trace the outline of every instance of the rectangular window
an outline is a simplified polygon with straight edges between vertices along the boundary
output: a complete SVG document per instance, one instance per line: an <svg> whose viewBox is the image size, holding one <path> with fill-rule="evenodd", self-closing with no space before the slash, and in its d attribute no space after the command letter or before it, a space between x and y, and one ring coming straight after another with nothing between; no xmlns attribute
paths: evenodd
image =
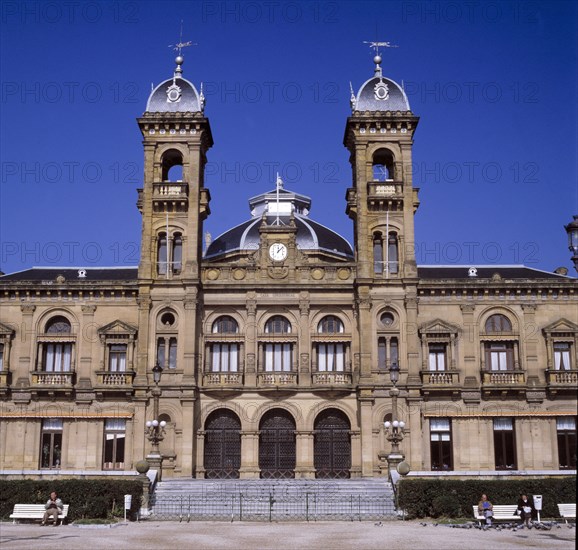
<svg viewBox="0 0 578 550"><path fill-rule="evenodd" d="M237 344L217 343L212 345L212 366L211 368L212 372L238 372L238 367L239 345Z"/></svg>
<svg viewBox="0 0 578 550"><path fill-rule="evenodd" d="M108 470L117 470L124 469L125 457L126 421L123 419L107 419L105 422L104 443L103 462L103 469Z"/></svg>
<svg viewBox="0 0 578 550"><path fill-rule="evenodd" d="M560 469L570 469L575 470L577 466L577 445L576 422L576 417L564 417L557 419L557 438L558 444L559 466Z"/></svg>
<svg viewBox="0 0 578 550"><path fill-rule="evenodd" d="M439 418L441 419L430 419L430 437L431 467L432 470L443 470L448 471L453 469L452 457L451 434L451 426L450 419Z"/></svg>
<svg viewBox="0 0 578 550"><path fill-rule="evenodd" d="M292 344L288 343L265 344L265 372L278 371L282 371L287 372L292 370L291 366Z"/></svg>
<svg viewBox="0 0 578 550"><path fill-rule="evenodd" d="M570 343L564 342L555 342L554 345L554 366L556 370L571 370L571 348Z"/></svg>
<svg viewBox="0 0 578 550"><path fill-rule="evenodd" d="M40 463L41 469L57 469L61 467L62 441L63 423L61 419L44 419L42 425Z"/></svg>
<svg viewBox="0 0 578 550"><path fill-rule="evenodd" d="M46 343L44 346L43 371L48 372L70 372L71 368L72 347L72 343Z"/></svg>
<svg viewBox="0 0 578 550"><path fill-rule="evenodd" d="M515 446L514 420L508 417L494 419L493 427L494 433L495 466L496 470L510 470L517 469Z"/></svg>
<svg viewBox="0 0 578 550"><path fill-rule="evenodd" d="M343 343L330 343L328 344L318 344L318 369L320 372L331 371L337 371L341 372L344 371L345 359L345 347Z"/></svg>
<svg viewBox="0 0 578 550"><path fill-rule="evenodd" d="M109 372L126 372L126 366L127 344L114 344L109 346Z"/></svg>
<svg viewBox="0 0 578 550"><path fill-rule="evenodd" d="M489 370L494 371L501 371L514 370L513 353L513 345L510 343L493 343L486 344L486 350L488 366Z"/></svg>
<svg viewBox="0 0 578 550"><path fill-rule="evenodd" d="M157 362L161 368L166 369L166 368L175 369L177 361L177 339L174 337L160 337L157 341Z"/></svg>
<svg viewBox="0 0 578 550"><path fill-rule="evenodd" d="M0 343L0 371L3 371L4 369L4 344L2 343Z"/></svg>
<svg viewBox="0 0 578 550"><path fill-rule="evenodd" d="M446 371L446 344L440 343L442 344L429 344L429 371Z"/></svg>

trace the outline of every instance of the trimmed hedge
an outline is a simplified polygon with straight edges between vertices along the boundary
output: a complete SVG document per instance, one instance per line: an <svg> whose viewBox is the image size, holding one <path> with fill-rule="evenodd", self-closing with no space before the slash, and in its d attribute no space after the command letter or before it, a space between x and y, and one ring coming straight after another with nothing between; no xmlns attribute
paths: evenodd
<svg viewBox="0 0 578 550"><path fill-rule="evenodd" d="M493 504L516 504L521 493L531 495L540 493L543 497L543 509L540 517L559 518L558 503L576 503L576 476L560 478L493 479L489 480L417 479L401 479L398 488L398 504L400 509L404 510L409 519L429 517L472 517L472 505L477 504L483 492Z"/></svg>
<svg viewBox="0 0 578 550"><path fill-rule="evenodd" d="M100 479L64 479L60 480L0 480L0 519L7 519L13 510L14 504L44 504L48 499L51 491L56 491L65 504L70 504L68 520L71 521L82 518L106 518L114 516L124 517L124 494L132 494L131 508L127 513L127 517L134 520L137 516L141 502L143 490L142 483L136 480Z"/></svg>

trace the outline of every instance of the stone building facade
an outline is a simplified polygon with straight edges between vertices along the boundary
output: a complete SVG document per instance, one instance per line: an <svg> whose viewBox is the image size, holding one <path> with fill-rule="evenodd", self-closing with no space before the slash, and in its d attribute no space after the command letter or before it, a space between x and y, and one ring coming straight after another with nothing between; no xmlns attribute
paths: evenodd
<svg viewBox="0 0 578 550"><path fill-rule="evenodd" d="M354 246L310 217L311 200L276 181L275 188L249 200L250 218L208 243L203 243L203 222L210 214L210 192L203 176L208 151L214 145L202 95L182 74L180 56L173 76L153 90L139 123L144 143L144 183L137 196L142 219L141 261L138 268L34 268L0 277L0 468L2 475L100 474L129 475L136 461L156 453L145 432L147 420L161 421L162 477L233 478L336 478L381 476L403 456L415 472L576 471L576 431L578 364L578 280L522 266L417 266L414 251L414 214L419 205L418 190L412 186L412 144L419 119L411 110L402 86L383 76L378 56L373 76L351 97L352 111L346 122L344 141L352 166L352 185L346 192L345 208L354 225ZM400 421L395 442L385 422ZM155 364L163 369L159 384L152 379Z"/></svg>

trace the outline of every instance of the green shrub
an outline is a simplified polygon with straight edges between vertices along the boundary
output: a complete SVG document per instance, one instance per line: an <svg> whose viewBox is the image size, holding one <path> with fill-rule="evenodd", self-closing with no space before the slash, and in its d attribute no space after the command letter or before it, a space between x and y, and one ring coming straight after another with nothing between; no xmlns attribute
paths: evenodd
<svg viewBox="0 0 578 550"><path fill-rule="evenodd" d="M560 517L556 504L576 502L576 476L554 477L515 479L482 479L466 480L444 479L417 479L405 478L400 481L398 492L399 507L404 510L408 518L438 517L436 515L449 515L454 510L459 509L455 514L467 517L472 516L472 505L477 504L482 493L485 493L493 504L516 504L520 493L531 495L540 493L543 497L543 509L540 517Z"/></svg>
<svg viewBox="0 0 578 550"><path fill-rule="evenodd" d="M48 498L51 491L56 491L65 504L70 504L68 517L69 521L84 518L107 518L116 515L123 515L124 494L132 494L132 505L126 516L132 519L136 519L140 506L143 488L141 482L136 480L102 479L63 479L61 480L0 480L0 519L7 519L13 510L14 504L18 503L27 504L44 504Z"/></svg>
<svg viewBox="0 0 578 550"><path fill-rule="evenodd" d="M457 496L451 495L442 495L433 499L432 504L431 516L436 518L439 517L449 517L454 518L460 516L461 510L460 504Z"/></svg>

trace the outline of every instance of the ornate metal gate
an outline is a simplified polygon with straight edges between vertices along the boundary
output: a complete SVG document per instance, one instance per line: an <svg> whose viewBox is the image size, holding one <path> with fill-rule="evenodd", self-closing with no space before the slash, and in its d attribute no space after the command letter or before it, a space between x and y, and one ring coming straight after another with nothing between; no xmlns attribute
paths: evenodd
<svg viewBox="0 0 578 550"><path fill-rule="evenodd" d="M315 422L314 451L314 463L317 478L350 478L351 459L350 424L345 414L335 409L329 409L319 414Z"/></svg>
<svg viewBox="0 0 578 550"><path fill-rule="evenodd" d="M260 423L259 458L259 464L262 478L295 478L296 453L295 432L295 422L289 413L281 409L275 409L266 413Z"/></svg>
<svg viewBox="0 0 578 550"><path fill-rule="evenodd" d="M241 425L239 418L232 412L227 410L219 410L211 414L207 420L205 426L204 466L206 471L205 476L209 479L239 478L239 470L241 463L241 439L240 435Z"/></svg>

